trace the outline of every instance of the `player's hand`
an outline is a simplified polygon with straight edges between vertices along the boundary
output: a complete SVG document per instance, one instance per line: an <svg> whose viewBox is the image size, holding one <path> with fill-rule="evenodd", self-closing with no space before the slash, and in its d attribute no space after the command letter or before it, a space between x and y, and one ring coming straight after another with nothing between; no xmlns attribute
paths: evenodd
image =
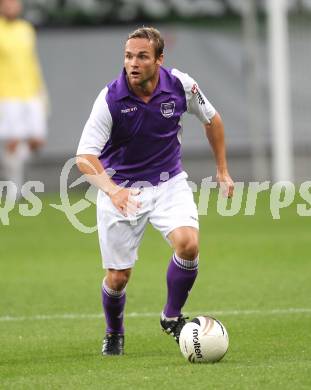
<svg viewBox="0 0 311 390"><path fill-rule="evenodd" d="M138 189L133 189L125 188L117 186L109 196L113 204L123 215L127 217L129 215L135 216L137 214L138 210L141 206L141 202L137 201L137 196L142 192Z"/></svg>
<svg viewBox="0 0 311 390"><path fill-rule="evenodd" d="M226 197L230 198L233 196L234 190L234 183L229 174L227 170L226 169L224 170L217 170L216 178L218 183L220 184L221 189L223 189L223 195Z"/></svg>

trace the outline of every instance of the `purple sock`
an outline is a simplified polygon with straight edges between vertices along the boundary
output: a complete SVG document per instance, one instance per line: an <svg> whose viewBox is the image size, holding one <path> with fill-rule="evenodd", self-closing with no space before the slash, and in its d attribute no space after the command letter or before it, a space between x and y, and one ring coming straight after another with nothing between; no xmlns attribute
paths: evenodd
<svg viewBox="0 0 311 390"><path fill-rule="evenodd" d="M168 287L167 303L165 307L163 312L166 317L177 317L181 315L181 310L185 303L196 278L198 271L198 258L192 261L188 260L184 260L180 258L174 254L168 267L167 276L167 289Z"/></svg>
<svg viewBox="0 0 311 390"><path fill-rule="evenodd" d="M126 295L125 290L119 292L112 290L106 286L105 282L102 288L102 300L106 321L107 326L106 327L106 333L111 333L124 334L123 315L124 308L126 299Z"/></svg>

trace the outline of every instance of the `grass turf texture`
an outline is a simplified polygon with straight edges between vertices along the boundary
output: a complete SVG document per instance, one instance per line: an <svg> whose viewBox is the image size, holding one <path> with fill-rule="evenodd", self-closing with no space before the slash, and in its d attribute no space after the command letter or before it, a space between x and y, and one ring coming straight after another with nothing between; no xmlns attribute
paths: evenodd
<svg viewBox="0 0 311 390"><path fill-rule="evenodd" d="M104 334L104 321L99 317L91 315L101 313L100 288L102 273L96 233L85 235L73 229L63 214L49 207L47 203L58 203L57 197L45 197L43 210L39 217L22 217L15 211L10 214L10 226L0 228L1 245L0 294L1 299L0 318L0 387L6 389L155 389L159 388L182 389L311 389L311 311L289 312L289 308L310 308L310 218L297 216L295 206L281 211L281 220L272 220L267 196L260 195L256 215L248 218L242 214L229 218L219 216L215 210L215 196L210 203L208 217L201 217L200 273L184 311L194 314L211 314L223 311L216 316L227 326L230 338L229 352L221 362L213 365L193 365L184 360L175 341L160 331L158 314L162 309L166 296L165 273L171 250L156 231L149 227L140 250L140 259L137 263L127 290L127 313L151 313L143 317L126 317L126 356L102 358L100 354L101 340ZM95 208L89 208L82 216L91 226L95 217ZM92 316L84 318L62 318L56 316L70 313ZM36 319L35 315L51 315L50 319ZM5 320L4 316L20 317L15 319Z"/></svg>

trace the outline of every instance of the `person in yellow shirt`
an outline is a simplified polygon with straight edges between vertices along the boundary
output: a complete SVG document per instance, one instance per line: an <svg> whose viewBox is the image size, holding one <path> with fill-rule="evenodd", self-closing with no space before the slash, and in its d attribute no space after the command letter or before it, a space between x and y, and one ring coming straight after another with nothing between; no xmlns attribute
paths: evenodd
<svg viewBox="0 0 311 390"><path fill-rule="evenodd" d="M33 151L36 151L43 146L46 135L46 116L47 94L36 50L36 34L32 24L20 18L22 7L20 0L0 0L0 139L4 144L4 151L2 155L2 163L6 179L13 182L7 195L14 200L19 197L24 178L24 166Z"/></svg>

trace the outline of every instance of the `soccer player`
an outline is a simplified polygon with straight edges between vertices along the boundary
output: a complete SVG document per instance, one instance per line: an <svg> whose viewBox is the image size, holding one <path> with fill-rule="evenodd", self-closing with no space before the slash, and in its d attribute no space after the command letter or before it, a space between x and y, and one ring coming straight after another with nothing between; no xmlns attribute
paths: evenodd
<svg viewBox="0 0 311 390"><path fill-rule="evenodd" d="M22 11L22 6L20 0L0 0L0 141L4 142L4 152L1 159L6 179L14 182L16 186L11 186L7 195L13 201L20 195L20 191L24 178L24 165L32 151L36 151L43 145L46 132L46 112L47 94L36 52L36 34L31 24L19 18Z"/></svg>
<svg viewBox="0 0 311 390"><path fill-rule="evenodd" d="M97 213L99 240L106 275L102 287L102 300L107 326L102 351L103 355L121 355L124 351L124 336L123 315L126 297L125 289L137 257L137 251L148 221L159 230L175 251L168 265L167 278L167 300L160 318L161 327L178 342L181 329L186 322L181 312L198 273L199 249L197 208L181 162L181 117L186 112L194 114L202 123L215 155L217 166L217 180L226 184L228 196L232 195L234 186L227 169L223 123L219 115L190 76L176 69L168 69L162 66L164 42L158 30L144 26L130 34L125 45L124 69L116 80L107 85L99 94L82 134L77 153L77 164L81 172L87 175L90 182L98 186Z"/></svg>

